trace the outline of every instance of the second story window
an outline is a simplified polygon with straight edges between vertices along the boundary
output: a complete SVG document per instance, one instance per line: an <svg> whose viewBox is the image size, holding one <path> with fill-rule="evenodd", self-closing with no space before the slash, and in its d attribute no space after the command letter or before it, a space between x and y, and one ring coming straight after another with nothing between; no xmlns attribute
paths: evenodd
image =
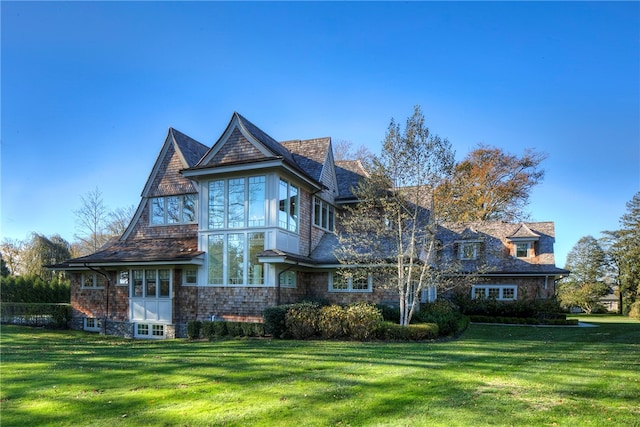
<svg viewBox="0 0 640 427"><path fill-rule="evenodd" d="M208 185L208 229L259 227L265 226L266 221L266 211L265 207L266 193L266 176L254 176L210 181Z"/></svg>
<svg viewBox="0 0 640 427"><path fill-rule="evenodd" d="M186 195L181 195L161 197L155 197L151 199L150 206L150 225L190 224L197 222L196 194L188 194Z"/></svg>
<svg viewBox="0 0 640 427"><path fill-rule="evenodd" d="M278 195L279 200L278 223L278 227L294 232L298 232L299 204L299 191L298 187L280 178L279 184Z"/></svg>
<svg viewBox="0 0 640 427"><path fill-rule="evenodd" d="M478 258L478 249L479 243L475 242L460 242L459 256L461 260L474 260Z"/></svg>
<svg viewBox="0 0 640 427"><path fill-rule="evenodd" d="M515 257L520 258L528 258L532 256L532 253L530 253L534 251L532 250L533 246L532 242L519 242L514 245L514 247Z"/></svg>
<svg viewBox="0 0 640 427"><path fill-rule="evenodd" d="M324 201L318 198L314 198L314 226L320 227L329 231L334 231L335 224L335 208L331 205Z"/></svg>

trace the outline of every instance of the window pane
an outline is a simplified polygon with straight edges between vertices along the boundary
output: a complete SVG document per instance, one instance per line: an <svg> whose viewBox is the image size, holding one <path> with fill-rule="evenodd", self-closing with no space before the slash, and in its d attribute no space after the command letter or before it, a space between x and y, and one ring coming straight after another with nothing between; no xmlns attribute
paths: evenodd
<svg viewBox="0 0 640 427"><path fill-rule="evenodd" d="M505 299L514 299L515 297L515 290L512 288L503 288L503 294L502 298Z"/></svg>
<svg viewBox="0 0 640 427"><path fill-rule="evenodd" d="M165 224L164 207L164 198L151 198L151 224Z"/></svg>
<svg viewBox="0 0 640 427"><path fill-rule="evenodd" d="M158 270L159 282L159 297L170 297L170 270L166 269Z"/></svg>
<svg viewBox="0 0 640 427"><path fill-rule="evenodd" d="M337 273L333 273L332 280L332 289L335 290L347 290L348 288L348 279L349 279L346 275L342 275Z"/></svg>
<svg viewBox="0 0 640 427"><path fill-rule="evenodd" d="M500 289L498 288L489 288L488 290L488 294L489 298L493 298L498 299L500 296Z"/></svg>
<svg viewBox="0 0 640 427"><path fill-rule="evenodd" d="M143 295L143 271L141 270L133 270L132 273L133 273L133 277L132 296L135 297L142 297Z"/></svg>
<svg viewBox="0 0 640 427"><path fill-rule="evenodd" d="M369 288L369 280L368 276L358 275L359 276L354 276L352 279L352 289L355 290L368 290Z"/></svg>
<svg viewBox="0 0 640 427"><path fill-rule="evenodd" d="M229 234L227 244L227 264L228 284L232 285L237 284L244 284L244 234Z"/></svg>
<svg viewBox="0 0 640 427"><path fill-rule="evenodd" d="M155 336L163 336L164 334L164 325L152 325L152 335Z"/></svg>
<svg viewBox="0 0 640 427"><path fill-rule="evenodd" d="M208 252L209 256L208 271L208 284L223 284L223 235L211 235L208 239Z"/></svg>
<svg viewBox="0 0 640 427"><path fill-rule="evenodd" d="M224 228L224 181L219 180L209 182L209 205L208 214L209 212L208 224L210 229Z"/></svg>
<svg viewBox="0 0 640 427"><path fill-rule="evenodd" d="M119 284L122 285L128 285L129 283L129 272L127 271L120 271L119 274Z"/></svg>
<svg viewBox="0 0 640 427"><path fill-rule="evenodd" d="M334 206L329 206L328 213L328 230L333 231L334 229L335 215L335 211L333 207Z"/></svg>
<svg viewBox="0 0 640 427"><path fill-rule="evenodd" d="M145 281L146 285L145 296L148 297L156 297L156 289L157 285L156 270L145 270Z"/></svg>
<svg viewBox="0 0 640 427"><path fill-rule="evenodd" d="M257 227L265 225L265 211L266 189L266 180L265 176L249 177L249 210L248 227Z"/></svg>
<svg viewBox="0 0 640 427"><path fill-rule="evenodd" d="M233 179L228 180L228 228L237 228L244 227L245 223L245 178Z"/></svg>
<svg viewBox="0 0 640 427"><path fill-rule="evenodd" d="M328 229L328 216L327 211L328 205L327 203L323 201L322 204L321 208L322 210L322 219L321 226L326 229L327 227Z"/></svg>
<svg viewBox="0 0 640 427"><path fill-rule="evenodd" d="M528 257L529 244L527 243L518 243L516 246L516 256L519 258L524 258Z"/></svg>
<svg viewBox="0 0 640 427"><path fill-rule="evenodd" d="M461 244L461 259L465 259L469 260L476 259L476 247L475 243L465 243Z"/></svg>
<svg viewBox="0 0 640 427"><path fill-rule="evenodd" d="M249 253L249 264L248 268L249 276L249 284L256 285L260 285L264 284L263 265L258 262L258 254L264 250L264 233L260 232L261 233L249 233L248 237Z"/></svg>
<svg viewBox="0 0 640 427"><path fill-rule="evenodd" d="M82 275L83 285L81 286L86 287L94 287L94 274L90 273L86 273Z"/></svg>
<svg viewBox="0 0 640 427"><path fill-rule="evenodd" d="M137 334L140 335L149 335L149 331L148 324L137 324Z"/></svg>
<svg viewBox="0 0 640 427"><path fill-rule="evenodd" d="M278 222L278 226L282 228L287 228L287 220L289 208L288 203L288 184L285 180L280 180L279 185L279 203Z"/></svg>
<svg viewBox="0 0 640 427"><path fill-rule="evenodd" d="M166 197L167 209L167 224L175 224L180 222L180 197L176 196Z"/></svg>
<svg viewBox="0 0 640 427"><path fill-rule="evenodd" d="M289 218L289 230L297 233L298 221L298 211L299 207L298 198L299 197L298 193L298 189L295 185L290 185L289 190L290 195L289 210L290 215Z"/></svg>
<svg viewBox="0 0 640 427"><path fill-rule="evenodd" d="M314 197L314 224L317 226L321 226L321 206L322 202L318 199Z"/></svg>
<svg viewBox="0 0 640 427"><path fill-rule="evenodd" d="M197 284L197 269L189 269L185 270L185 283L188 284Z"/></svg>
<svg viewBox="0 0 640 427"><path fill-rule="evenodd" d="M182 215L182 222L187 223L196 222L196 195L192 194L184 196L183 202Z"/></svg>

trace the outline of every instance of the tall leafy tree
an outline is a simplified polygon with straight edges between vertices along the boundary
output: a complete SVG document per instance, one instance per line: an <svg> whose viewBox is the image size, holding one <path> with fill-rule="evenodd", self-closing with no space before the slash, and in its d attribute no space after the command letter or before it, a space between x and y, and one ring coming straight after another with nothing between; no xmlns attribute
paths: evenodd
<svg viewBox="0 0 640 427"><path fill-rule="evenodd" d="M521 157L506 152L502 149L485 145L479 145L460 162L456 164L453 175L439 187L436 196L447 208L446 215L450 221L480 221L495 220L514 221L523 220L528 217L526 209L531 191L544 177L544 170L539 166L547 156L528 148Z"/></svg>
<svg viewBox="0 0 640 427"><path fill-rule="evenodd" d="M633 196L633 198L626 205L627 211L620 219L621 229L614 231L608 231L604 233L610 244L607 252L615 264L618 274L618 281L621 300L621 312L626 313L635 301L640 301L640 191Z"/></svg>
<svg viewBox="0 0 640 427"><path fill-rule="evenodd" d="M571 271L570 275L558 284L557 294L561 305L568 308L576 306L589 313L594 309L600 298L608 293L609 287L605 281L607 271L606 256L604 251L597 240L591 236L585 236L578 241L567 255L566 268Z"/></svg>
<svg viewBox="0 0 640 427"><path fill-rule="evenodd" d="M375 271L387 271L387 276L383 280L397 290L400 310L400 324L408 325L418 303L423 287L443 282L445 276L444 272L436 268L434 262L438 248L438 236L439 210L432 203L433 190L451 175L454 163L454 154L448 140L430 133L420 108L416 105L412 116L408 118L403 129L392 119L388 128L380 156L374 158L370 176L363 180L354 191L360 202L345 211L340 218L341 228L337 234L341 245L336 254L342 263L372 266ZM354 274L351 270L345 269L346 274Z"/></svg>
<svg viewBox="0 0 640 427"><path fill-rule="evenodd" d="M24 271L25 275L31 275L40 277L44 280L51 280L54 274L44 266L60 263L70 258L70 246L68 242L58 235L47 237L37 233L33 233L30 240L26 245L23 253Z"/></svg>

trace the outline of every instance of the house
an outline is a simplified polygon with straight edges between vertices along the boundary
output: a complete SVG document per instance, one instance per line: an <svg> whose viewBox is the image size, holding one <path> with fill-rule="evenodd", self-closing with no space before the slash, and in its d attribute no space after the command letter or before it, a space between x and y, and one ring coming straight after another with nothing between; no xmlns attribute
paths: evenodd
<svg viewBox="0 0 640 427"><path fill-rule="evenodd" d="M141 195L141 201L130 224L121 237L110 242L95 253L69 260L52 268L67 271L71 278L72 328L130 337L151 338L185 337L187 321L217 319L260 321L264 308L312 297L323 298L335 303L395 301L397 296L394 290L376 286L370 276L347 278L334 274L340 265L333 253L336 244L336 212L349 204L358 202L351 189L366 173L359 161L338 162L334 160L330 138L278 142L242 116L234 112L225 130L212 147L208 147L170 127ZM442 240L451 243L443 256L459 260L470 267L477 260L485 260L494 265L470 290L475 297L482 295L508 300L530 297L545 298L553 295L555 279L566 272L555 267L553 253L554 231L553 222L520 224L486 223L451 226L443 230ZM424 301L436 299L434 288L424 291Z"/></svg>

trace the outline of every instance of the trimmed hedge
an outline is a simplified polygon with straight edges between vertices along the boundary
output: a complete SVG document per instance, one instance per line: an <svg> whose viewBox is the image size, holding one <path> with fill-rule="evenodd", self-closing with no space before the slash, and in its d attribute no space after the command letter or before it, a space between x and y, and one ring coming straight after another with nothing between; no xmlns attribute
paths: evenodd
<svg viewBox="0 0 640 427"><path fill-rule="evenodd" d="M46 281L37 276L8 276L1 279L0 284L0 298L3 302L26 303L70 303L70 281L55 277L50 281Z"/></svg>
<svg viewBox="0 0 640 427"><path fill-rule="evenodd" d="M378 336L381 339L395 341L417 341L432 340L438 338L439 334L439 330L438 325L433 323L415 324L411 324L405 327L397 323L388 322L384 321L379 329Z"/></svg>
<svg viewBox="0 0 640 427"><path fill-rule="evenodd" d="M241 338L248 337L258 337L265 336L265 329L263 323L241 322L213 321L201 321L200 337L211 340L227 337L237 337ZM188 327L193 322L189 322Z"/></svg>

